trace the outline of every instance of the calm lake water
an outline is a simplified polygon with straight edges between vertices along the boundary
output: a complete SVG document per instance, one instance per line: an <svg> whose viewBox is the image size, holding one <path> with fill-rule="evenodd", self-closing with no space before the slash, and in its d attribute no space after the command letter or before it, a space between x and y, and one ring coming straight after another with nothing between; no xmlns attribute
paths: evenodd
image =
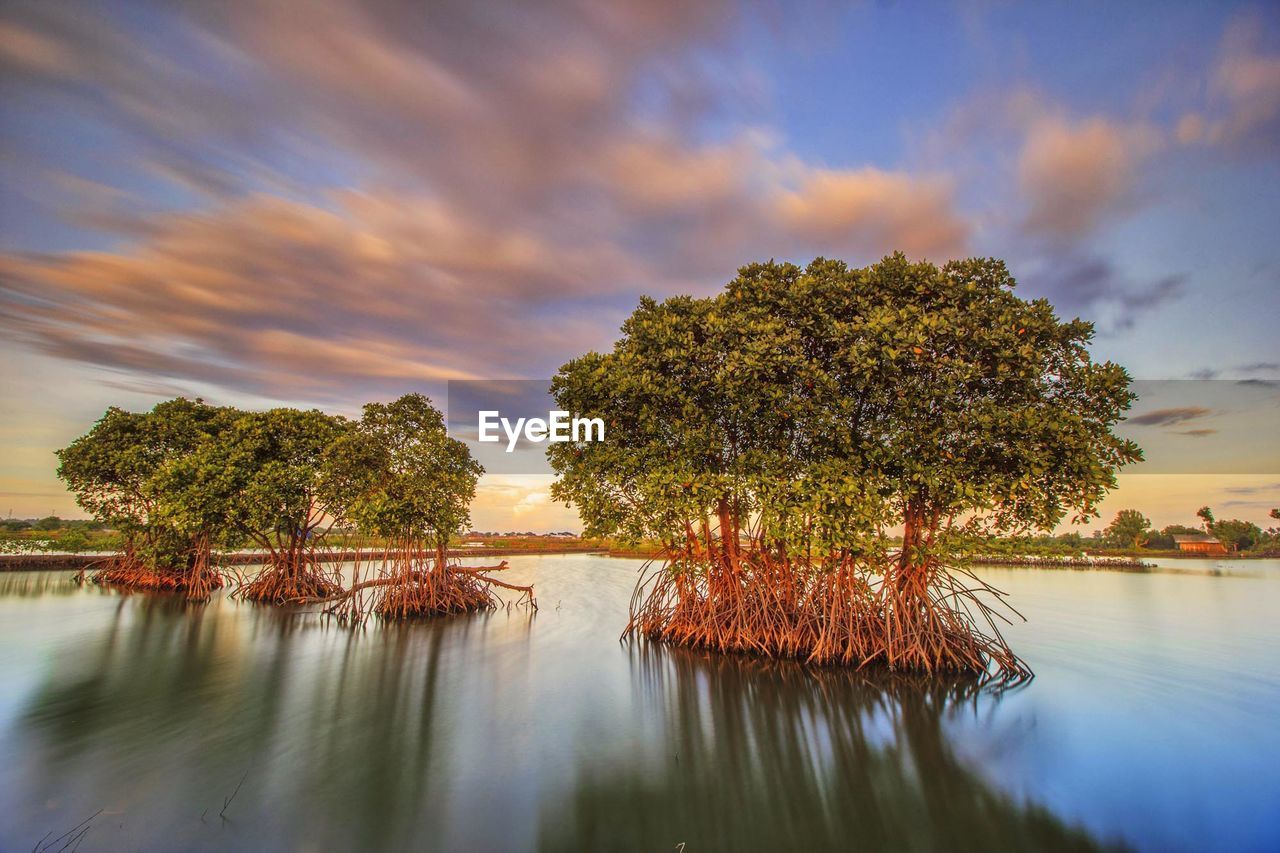
<svg viewBox="0 0 1280 853"><path fill-rule="evenodd" d="M195 609L169 599L75 587L69 573L0 573L0 850L28 850L98 812L80 850L671 850L972 849L1277 850L1280 836L1280 562L1173 562L1152 573L983 569L1030 620L1007 631L1012 645L1038 672L1028 687L1002 695L973 695L957 685L922 685L618 642L640 561L583 556L514 557L509 579L536 583L541 610L534 616L515 611L351 632L311 616L217 598Z"/></svg>

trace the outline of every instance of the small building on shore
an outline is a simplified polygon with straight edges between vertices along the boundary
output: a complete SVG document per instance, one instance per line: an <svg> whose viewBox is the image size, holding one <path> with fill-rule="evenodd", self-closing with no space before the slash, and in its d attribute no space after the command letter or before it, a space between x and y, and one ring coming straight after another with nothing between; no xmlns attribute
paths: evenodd
<svg viewBox="0 0 1280 853"><path fill-rule="evenodd" d="M1175 534L1172 538L1179 551L1186 553L1202 554L1211 556L1227 554L1227 550L1217 538L1206 534L1193 534L1183 535Z"/></svg>

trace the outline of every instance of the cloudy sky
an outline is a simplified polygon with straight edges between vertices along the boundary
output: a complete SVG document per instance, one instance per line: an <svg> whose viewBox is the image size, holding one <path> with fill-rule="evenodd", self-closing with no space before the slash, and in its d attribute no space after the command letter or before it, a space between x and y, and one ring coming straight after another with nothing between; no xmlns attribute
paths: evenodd
<svg viewBox="0 0 1280 853"><path fill-rule="evenodd" d="M246 406L298 403L354 415L362 402L420 390L442 402L447 379L542 378L582 350L608 347L640 294L711 293L748 260L837 256L861 265L895 249L936 260L979 253L1007 258L1023 292L1098 323L1097 356L1119 360L1138 378L1270 381L1280 372L1280 12L1274 3L821 4L286 0L84 3L5 0L0 12L0 511L21 516L75 511L53 474L52 454L113 403L141 409L178 392ZM1135 504L1161 524L1188 520L1202 502L1259 522L1280 498L1280 474L1270 464L1253 473L1129 475L1107 509ZM547 504L545 477L489 476L476 502L479 528L577 528L573 512ZM1213 432L1181 425L1188 455Z"/></svg>

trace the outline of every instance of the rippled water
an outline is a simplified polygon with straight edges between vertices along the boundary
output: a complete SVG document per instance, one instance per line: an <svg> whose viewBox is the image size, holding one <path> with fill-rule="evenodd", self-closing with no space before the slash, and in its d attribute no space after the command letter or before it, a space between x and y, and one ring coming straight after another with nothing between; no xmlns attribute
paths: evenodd
<svg viewBox="0 0 1280 853"><path fill-rule="evenodd" d="M1145 573L987 569L982 575L1007 591L1029 621L1009 629L1010 641L1038 672L1030 686L1002 696L977 695L955 684L919 684L618 642L639 562L586 556L512 558L511 579L536 583L541 609L534 617L516 611L351 632L309 616L218 598L195 609L169 599L75 587L68 573L0 573L0 850L26 850L95 814L80 849L509 850L735 850L898 849L1275 849L1280 846L1280 626L1280 562L1170 562L1168 571Z"/></svg>

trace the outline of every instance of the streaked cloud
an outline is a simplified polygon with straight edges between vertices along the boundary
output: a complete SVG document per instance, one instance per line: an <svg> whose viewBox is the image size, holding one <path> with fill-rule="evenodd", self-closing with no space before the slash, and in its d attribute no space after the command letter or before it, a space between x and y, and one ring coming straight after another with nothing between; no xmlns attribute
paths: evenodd
<svg viewBox="0 0 1280 853"><path fill-rule="evenodd" d="M1150 127L1136 124L1129 126L1096 116L1074 122L1060 115L1044 115L1031 122L1018 158L1018 183L1029 205L1025 227L1031 232L1059 239L1079 238L1088 234L1128 201L1143 160L1161 145L1159 132Z"/></svg>
<svg viewBox="0 0 1280 853"><path fill-rule="evenodd" d="M1098 322L1097 354L1130 363L1134 353L1177 351L1152 363L1183 376L1197 367L1242 379L1274 380L1275 249L1262 233L1271 216L1279 109L1275 10L1195 12L1208 26L1181 34L1194 60L1168 46L1140 61L1090 38L1075 70L1051 67L1049 53L1073 49L1042 37L1071 14L1033 6L993 13L893 6L778 14L749 3L559 0L515 6L495 0L198 0L170 3L13 0L0 9L0 320L20 363L67 385L63 422L48 428L17 478L37 482L53 448L109 401L139 406L177 391L262 404L304 402L350 413L358 401L416 390L439 393L447 379L548 376L569 356L609 345L640 294L710 293L749 261L837 256L862 264L896 248L938 261L967 253L1007 257L1024 295L1049 297L1061 314ZM1146 429L1184 449L1241 443L1223 414L1208 428ZM485 497L541 513L543 486ZM892 43L904 26L937 37L932 52ZM1084 67L1094 54L1122 72L1101 88ZM1178 65L1156 97L1146 91L1161 62ZM1031 38L1045 58L994 49ZM1136 14L1114 13L1113 20L1143 30ZM10 390L14 409L30 402Z"/></svg>
<svg viewBox="0 0 1280 853"><path fill-rule="evenodd" d="M636 296L716 287L747 259L824 254L873 258L897 248L941 260L964 252L969 231L945 177L870 167L837 169L804 162L759 129L744 127L711 139L692 133L684 89L722 86L690 54L732 28L733 12L722 5L549 3L518 12L484 3L384 4L321 0L306 4L192 5L154 12L172 32L162 46L89 8L15 6L1 50L14 87L100 114L134 140L129 154L145 171L197 192L192 206L148 210L108 183L61 175L74 191L57 212L114 239L110 250L0 255L0 310L17 337L50 355L175 380L196 380L263 395L320 399L457 378L546 374L584 347L603 346ZM290 176L289 158L323 175L334 161L360 177L353 188ZM188 46L186 62L163 49ZM648 93L643 107L632 96L639 87Z"/></svg>
<svg viewBox="0 0 1280 853"><path fill-rule="evenodd" d="M1280 482L1272 482L1260 484L1241 486L1230 486L1223 489L1224 493L1234 495L1252 495L1268 493L1273 493L1280 497Z"/></svg>
<svg viewBox="0 0 1280 853"><path fill-rule="evenodd" d="M1268 50L1265 44L1266 24L1262 13L1255 11L1238 15L1227 28L1221 40L1218 59L1210 77L1203 109L1184 113L1177 124L1177 137L1182 144L1219 146L1231 152L1254 156L1274 154L1280 146L1280 51Z"/></svg>
<svg viewBox="0 0 1280 853"><path fill-rule="evenodd" d="M1187 422L1205 417L1213 413L1209 408L1198 406L1188 406L1158 409L1128 418L1129 423L1147 426L1168 426Z"/></svg>
<svg viewBox="0 0 1280 853"><path fill-rule="evenodd" d="M1130 330L1144 317L1184 296L1189 275L1181 270L1156 277L1129 272L1102 242L1107 230L1140 215L1153 199L1143 185L1168 147L1169 129L1138 114L1115 114L1081 110L1028 83L972 94L953 107L944 123L922 145L924 160L950 177L958 198L978 201L966 224L986 243L1001 246L999 253L1010 257L1018 280L1052 301L1064 313L1087 315L1109 335Z"/></svg>
<svg viewBox="0 0 1280 853"><path fill-rule="evenodd" d="M883 253L883 247L893 245L914 256L943 260L963 254L971 227L955 212L952 182L941 176L916 176L868 168L857 170L806 169L796 188L778 193L780 220L800 242L807 241L864 256Z"/></svg>

